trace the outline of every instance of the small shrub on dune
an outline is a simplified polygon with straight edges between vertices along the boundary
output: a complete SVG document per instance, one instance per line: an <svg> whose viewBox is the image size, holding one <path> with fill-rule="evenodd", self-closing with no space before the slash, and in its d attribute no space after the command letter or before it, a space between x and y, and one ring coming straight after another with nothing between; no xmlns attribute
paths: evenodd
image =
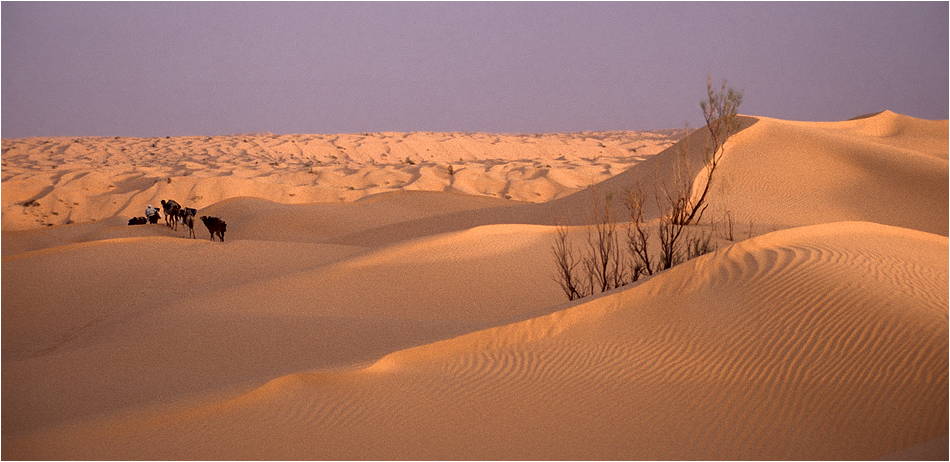
<svg viewBox="0 0 950 462"><path fill-rule="evenodd" d="M718 91L713 89L711 76L707 76L707 99L700 102L700 104L709 134L709 141L705 147L705 155L706 171L704 186L698 198L694 201L690 190L690 195L679 197L684 203L681 210L675 210L681 214L675 217L684 224L689 224L694 221L699 222L701 216L707 206L706 200L714 175L723 155L723 147L727 139L739 129L738 107L741 103L743 92L726 87L726 81L723 80L721 87Z"/></svg>
<svg viewBox="0 0 950 462"><path fill-rule="evenodd" d="M625 262L625 255L621 248L617 231L617 223L611 215L610 207L612 193L608 192L602 209L595 193L593 199L595 222L593 229L588 228L587 243L587 254L584 260L584 266L594 281L594 285L602 292L627 284L627 266Z"/></svg>
<svg viewBox="0 0 950 462"><path fill-rule="evenodd" d="M686 260L698 257L716 250L716 246L711 242L712 233L703 232L698 236L688 236L686 242Z"/></svg>
<svg viewBox="0 0 950 462"><path fill-rule="evenodd" d="M643 222L643 214L644 196L641 188L636 191L629 189L625 204L630 214L630 221L627 226L627 239L628 249L633 259L631 271L632 281L637 281L641 275L652 275L654 271L653 261L649 253L650 230Z"/></svg>
<svg viewBox="0 0 950 462"><path fill-rule="evenodd" d="M689 130L675 166L674 185L654 183L654 199L660 214L656 230L659 243L659 256L651 253L651 233L643 217L645 200L642 185L636 185L635 189L628 190L624 202L629 212L630 221L626 227L627 254L620 250L617 224L610 211L612 192L608 192L602 208L597 194L593 195L594 222L588 231L584 255L578 255L570 244L566 227L559 227L553 252L558 269L555 278L570 300L592 295L597 288L602 292L636 281L643 275L651 275L716 249L711 240L712 232L701 231L698 236L690 233L689 226L699 223L708 205L707 198L712 181L723 154L724 143L739 127L737 108L741 102L742 92L726 87L726 82L717 90L712 87L712 78L707 77L707 99L699 103L710 134L704 150L704 183L695 195L688 161L689 145ZM731 213L726 214L728 237L733 238L734 224Z"/></svg>
<svg viewBox="0 0 950 462"><path fill-rule="evenodd" d="M723 219L719 222L714 223L714 230L718 233L720 238L731 241L735 241L735 221L734 216L731 211L727 210L722 215Z"/></svg>
<svg viewBox="0 0 950 462"><path fill-rule="evenodd" d="M590 279L585 279L581 258L576 255L575 249L569 239L569 233L566 226L558 226L555 244L552 250L558 267L554 279L561 287L570 300L582 298L592 294Z"/></svg>

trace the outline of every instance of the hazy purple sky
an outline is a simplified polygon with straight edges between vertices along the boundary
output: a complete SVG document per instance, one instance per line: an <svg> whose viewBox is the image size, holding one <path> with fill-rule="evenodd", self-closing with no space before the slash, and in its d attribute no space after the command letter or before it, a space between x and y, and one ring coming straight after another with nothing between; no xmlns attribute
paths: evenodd
<svg viewBox="0 0 950 462"><path fill-rule="evenodd" d="M2 2L2 137L65 135L136 136L214 135L257 132L292 133L341 133L395 131L569 132L591 130L638 130L702 125L698 102L704 97L707 73L745 92L741 113L796 120L839 120L886 109L921 118L948 119L948 2L907 3L389 3L36 3Z"/></svg>

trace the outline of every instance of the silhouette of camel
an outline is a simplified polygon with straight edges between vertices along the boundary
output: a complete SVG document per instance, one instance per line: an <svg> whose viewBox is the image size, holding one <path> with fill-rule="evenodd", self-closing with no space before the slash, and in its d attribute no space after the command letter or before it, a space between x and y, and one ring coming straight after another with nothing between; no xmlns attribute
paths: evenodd
<svg viewBox="0 0 950 462"><path fill-rule="evenodd" d="M181 208L181 207L176 201L172 200L166 201L161 199L161 203L165 214L166 224L173 229L177 231L177 221Z"/></svg>
<svg viewBox="0 0 950 462"><path fill-rule="evenodd" d="M200 218L204 224L211 234L211 240L214 241L214 237L217 233L223 243L224 241L224 234L226 230L226 223L219 218L215 217L202 216Z"/></svg>
<svg viewBox="0 0 950 462"><path fill-rule="evenodd" d="M180 213L180 215L182 222L187 228L190 237L194 239L195 238L194 225L195 216L197 212L197 209L185 207Z"/></svg>

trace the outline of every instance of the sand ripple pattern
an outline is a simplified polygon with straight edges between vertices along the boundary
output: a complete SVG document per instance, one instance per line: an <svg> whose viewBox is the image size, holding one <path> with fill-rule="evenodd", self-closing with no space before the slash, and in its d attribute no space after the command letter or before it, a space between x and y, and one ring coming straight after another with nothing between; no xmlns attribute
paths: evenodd
<svg viewBox="0 0 950 462"><path fill-rule="evenodd" d="M573 454L581 458L603 456L590 448L584 452L553 452L558 440L571 441L571 436L545 433L580 422L623 434L629 442L612 446L614 457L649 455L650 443L679 436L682 454L714 458L819 458L870 457L938 436L947 429L947 290L947 268L914 258L918 254L947 254L946 242L909 240L886 251L857 237L849 247L837 243L842 227L824 227L813 233L782 232L747 241L670 270L641 285L550 315L401 352L369 369L338 374L301 374L281 378L233 404L237 420L254 423L267 434L316 434L335 440L348 431L412 442L422 438L463 438L478 421L536 433L535 438L553 447L533 447L530 454L502 446L483 448L482 457ZM385 447L401 457L421 456L418 443ZM342 447L333 455L381 457L387 452ZM836 438L842 425L864 428L844 444ZM189 430L209 437L220 430L220 412L214 424Z"/></svg>
<svg viewBox="0 0 950 462"><path fill-rule="evenodd" d="M839 449L823 444L805 444L821 431L832 433L842 418L855 424L883 412L893 418L895 396L925 396L932 401L900 400L916 418L903 417L905 433L865 439L869 454L933 437L934 427L946 431L947 377L946 269L893 253L883 254L873 246L846 247L819 240L778 245L753 240L694 263L702 268L684 266L653 282L668 286L654 289L646 285L623 294L625 310L606 309L604 301L589 303L593 322L622 325L624 330L598 336L582 323L550 337L540 336L528 342L505 342L495 338L494 347L452 355L429 364L428 373L438 377L415 391L422 402L444 396L490 408L516 407L513 402L569 402L594 390L616 396L616 409L644 410L628 392L647 384L709 397L680 417L704 420L704 413L734 424L733 429L696 430L699 440L708 443L728 432L749 441L747 456L808 454L812 456ZM644 302L645 318L661 318L661 323L642 323L632 291L682 295L663 314ZM795 444L778 448L766 444L765 433ZM928 242L924 251L946 254L946 244ZM691 272L711 275L698 281L687 276ZM729 449L712 445L710 454Z"/></svg>
<svg viewBox="0 0 950 462"><path fill-rule="evenodd" d="M141 457L126 441L150 441L151 455L166 458L202 458L225 454L238 458L446 459L460 453L476 459L575 458L825 459L872 458L948 433L947 239L919 232L862 223L846 223L786 230L745 241L678 266L636 286L582 302L555 313L393 353L367 368L340 372L304 372L277 378L248 394L134 425L109 423L88 428L100 448L89 453L117 458Z"/></svg>

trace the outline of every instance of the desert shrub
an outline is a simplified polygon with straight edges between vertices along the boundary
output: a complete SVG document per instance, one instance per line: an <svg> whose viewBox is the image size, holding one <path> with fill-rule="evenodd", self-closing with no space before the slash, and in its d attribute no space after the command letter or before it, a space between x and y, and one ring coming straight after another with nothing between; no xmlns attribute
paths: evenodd
<svg viewBox="0 0 950 462"><path fill-rule="evenodd" d="M698 197L694 201L691 188L689 194L678 198L685 202L675 219L687 225L694 221L698 223L703 213L708 205L706 201L713 177L722 157L725 141L739 129L738 107L741 103L743 92L726 87L725 79L718 90L713 89L711 76L707 76L707 99L700 103L709 136L704 152L704 161L706 165L703 187Z"/></svg>
<svg viewBox="0 0 950 462"><path fill-rule="evenodd" d="M558 225L555 244L552 250L558 267L554 278L571 301L592 294L590 280L585 278L581 267L582 259L576 255L574 247L569 238L569 231L567 227Z"/></svg>
<svg viewBox="0 0 950 462"><path fill-rule="evenodd" d="M686 260L692 259L716 250L716 245L711 243L712 232L701 232L699 236L691 235L686 238Z"/></svg>
<svg viewBox="0 0 950 462"><path fill-rule="evenodd" d="M606 201L602 202L592 188L592 196L594 215L594 225L587 228L586 238L578 251L572 244L567 227L558 225L555 244L552 249L557 266L557 270L554 278L571 301L599 292L604 292L624 285L635 279L631 276L629 258L623 248L619 231L619 225L613 217L610 210L612 193L607 193Z"/></svg>
<svg viewBox="0 0 950 462"><path fill-rule="evenodd" d="M612 192L608 192L602 208L597 195L591 188L594 208L594 228L588 228L587 243L587 253L584 259L584 266L595 287L599 287L602 292L627 284L627 266L625 262L625 254L621 247L617 230L618 224L612 216L610 205L613 196Z"/></svg>
<svg viewBox="0 0 950 462"><path fill-rule="evenodd" d="M735 242L735 222L734 217L731 211L727 210L723 214L723 218L721 222L717 224L716 228L719 232L720 238ZM721 228L717 225L722 224Z"/></svg>
<svg viewBox="0 0 950 462"><path fill-rule="evenodd" d="M641 187L636 190L628 190L625 204L629 212L630 221L627 225L627 238L628 250L632 258L631 275L631 281L637 281L643 275L651 275L655 272L649 250L650 234L649 228L643 222L644 195Z"/></svg>
<svg viewBox="0 0 950 462"><path fill-rule="evenodd" d="M674 185L654 183L654 199L660 214L657 226L657 237L659 241L659 256L650 253L651 233L643 217L645 198L641 184L627 191L624 202L629 212L630 221L626 227L626 253L621 250L616 222L611 213L610 205L613 194L608 192L602 205L592 186L593 225L589 227L583 255L577 255L575 248L569 243L567 227L558 227L557 239L553 250L558 269L555 278L571 301L592 294L598 289L603 292L670 268L682 262L715 250L715 245L711 243L712 232L701 231L698 236L690 234L687 230L690 225L699 223L708 204L707 197L714 175L722 157L724 143L739 127L737 108L741 102L742 92L726 87L726 80L717 91L712 85L712 78L707 77L707 98L700 104L709 134L708 141L703 151L705 165L701 189L695 194L688 161L689 149L689 128L674 165ZM734 236L734 224L731 212L726 212L727 230L730 241Z"/></svg>

